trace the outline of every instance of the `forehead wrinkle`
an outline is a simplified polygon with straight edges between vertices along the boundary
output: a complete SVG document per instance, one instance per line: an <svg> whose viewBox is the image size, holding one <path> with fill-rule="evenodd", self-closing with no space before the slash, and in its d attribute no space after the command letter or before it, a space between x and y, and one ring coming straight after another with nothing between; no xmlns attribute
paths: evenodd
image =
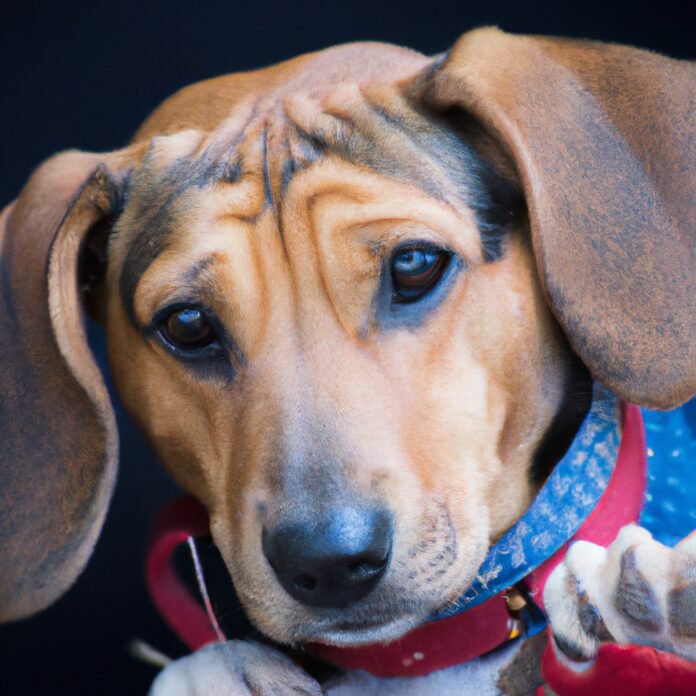
<svg viewBox="0 0 696 696"><path fill-rule="evenodd" d="M122 217L116 225L116 237L126 237L130 240L121 271L119 286L123 306L130 321L135 324L134 297L140 279L155 259L169 247L174 227L172 220L174 206L181 203L185 193L194 188L202 189L224 169L224 164L217 161L200 140L192 153L179 155L167 166L161 168L160 159L167 154L166 146L168 138L177 139L176 135L166 138L153 138L141 168L134 173L128 200Z"/></svg>
<svg viewBox="0 0 696 696"><path fill-rule="evenodd" d="M258 113L260 98L257 97L238 106L234 113L218 128L212 131L205 144L204 157L210 161L219 163L217 167L212 167L210 171L211 184L220 181L235 183L243 174L243 153L240 148L258 122Z"/></svg>
<svg viewBox="0 0 696 696"><path fill-rule="evenodd" d="M429 121L412 109L401 109L395 113L382 105L375 105L367 97L367 91L356 84L340 85L321 100L297 99L288 103L288 116L307 138L318 141L324 149L329 150L351 164L365 166L388 177L414 183L434 197L441 199L450 187L433 153L441 155L442 148L425 147L416 137L418 131L435 128ZM386 94L390 105L398 98L390 91ZM446 130L437 133L440 141L448 136ZM382 88L370 91L382 94Z"/></svg>
<svg viewBox="0 0 696 696"><path fill-rule="evenodd" d="M241 127L225 151L221 150L220 143L214 140L200 145L192 155L177 157L174 162L162 170L157 171L157 138L153 139L141 168L134 176L126 212L116 227L116 234L129 236L131 241L123 263L119 284L122 303L130 322L137 325L134 307L134 298L140 279L157 257L169 248L175 225L172 220L174 206L181 202L183 195L192 189L201 190L221 182L238 180L236 160L228 154L231 147L235 155L256 117L253 109L251 114Z"/></svg>
<svg viewBox="0 0 696 696"><path fill-rule="evenodd" d="M272 103L265 117L262 140L263 144L263 157L262 161L263 179L266 200L272 211L285 259L290 260L285 237L285 227L281 207L281 203L294 175L301 170L318 160L321 155L307 140L288 118L284 101L280 100Z"/></svg>
<svg viewBox="0 0 696 696"><path fill-rule="evenodd" d="M317 322L332 321L351 342L361 341L360 329L339 306L340 300L330 285L330 270L327 264L315 213L316 206L323 202L326 197L338 196L346 202L361 203L366 199L357 192L346 187L342 181L328 181L317 171L314 176L319 178L319 187L310 186L310 192L299 190L292 197L297 201L292 206L304 222L295 234L299 234L298 243L292 246L294 253L287 260L291 285L295 317L305 317L301 324L309 329L310 334L316 333ZM309 310L301 305L303 297L319 298L323 301L319 317L316 303L310 298L311 306ZM307 281L313 285L313 290L308 293L306 289ZM282 208L283 217L292 211ZM311 269L309 275L306 270L307 265ZM300 332L305 336L305 329Z"/></svg>
<svg viewBox="0 0 696 696"><path fill-rule="evenodd" d="M268 280L264 271L263 254L260 248L261 242L259 236L251 235L249 239L250 256L254 269L255 276L259 281L261 285L259 289L259 297L261 301L255 318L259 323L257 334L257 343L263 340L268 328L268 324L270 320L270 302Z"/></svg>
<svg viewBox="0 0 696 696"><path fill-rule="evenodd" d="M447 202L435 199L411 183L397 181L367 169L359 169L337 157L329 157L323 163L309 169L299 178L292 195L304 211L314 212L320 205L336 209L333 226L347 231L367 228L392 222L399 226L416 224L423 227L427 238L434 242L444 237L449 245L459 250L469 262L477 262L481 257L480 241L476 232L476 220L470 207L459 209Z"/></svg>
<svg viewBox="0 0 696 696"><path fill-rule="evenodd" d="M307 204L307 220L311 221L309 225L310 229L309 235L317 262L317 273L321 289L327 302L332 315L337 325L341 327L345 333L350 337L353 333L348 325L344 322L340 312L334 301L333 294L328 286L326 275L326 266L323 259L323 251L320 247L318 239L318 232L314 223L314 212L313 210L316 199L310 199Z"/></svg>
<svg viewBox="0 0 696 696"><path fill-rule="evenodd" d="M376 124L373 119L359 119L357 114L330 114L344 123L343 134L331 147L344 159L353 165L366 165L378 173L393 179L412 184L439 200L446 201L453 196L458 203L467 203L461 191L435 157L435 153L417 134L417 129L408 128L403 120L388 116L386 111L367 102L367 106L372 115L378 117L381 122ZM448 145L460 149L446 133L442 132L436 135ZM441 157L447 151L440 141ZM346 133L346 124L351 129Z"/></svg>
<svg viewBox="0 0 696 696"><path fill-rule="evenodd" d="M366 166L387 177L414 185L429 195L460 210L463 206L474 211L480 234L480 242L486 261L495 261L502 255L505 232L524 216L524 200L519 186L498 172L472 145L481 134L472 129L455 133L453 125L439 117L423 113L392 88L372 84L361 88L356 85L343 85L330 92L321 104L305 100L294 105L289 115L307 135L322 141L324 146L346 161L357 166Z"/></svg>

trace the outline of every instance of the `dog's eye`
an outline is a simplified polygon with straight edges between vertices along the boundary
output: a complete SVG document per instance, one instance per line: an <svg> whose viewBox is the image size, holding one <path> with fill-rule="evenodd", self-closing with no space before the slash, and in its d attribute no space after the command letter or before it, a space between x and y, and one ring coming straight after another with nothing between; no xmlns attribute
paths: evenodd
<svg viewBox="0 0 696 696"><path fill-rule="evenodd" d="M184 308L170 314L163 322L160 327L160 332L169 344L176 348L189 351L208 347L217 341L216 335L202 312L194 308Z"/></svg>
<svg viewBox="0 0 696 696"><path fill-rule="evenodd" d="M391 261L391 273L395 300L401 303L415 302L425 295L437 285L448 265L450 258L450 254L443 250L432 247L418 246L411 246L396 251Z"/></svg>

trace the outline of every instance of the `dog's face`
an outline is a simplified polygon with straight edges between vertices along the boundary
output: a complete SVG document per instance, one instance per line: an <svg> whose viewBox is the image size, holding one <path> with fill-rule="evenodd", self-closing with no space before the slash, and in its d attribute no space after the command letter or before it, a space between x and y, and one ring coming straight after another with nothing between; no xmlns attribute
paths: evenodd
<svg viewBox="0 0 696 696"><path fill-rule="evenodd" d="M470 583L492 539L508 528L527 506L534 484L529 467L560 403L566 378L562 342L540 291L529 246L522 229L514 229L514 210L504 209L497 239L483 240L476 207L500 205L480 181L484 165L444 127L399 104L395 93L366 124L353 125L349 141L321 104L351 103L353 114L376 109L368 94L345 87L303 107L300 132L291 101L248 119L231 117L242 126L210 138L192 131L157 141L132 179L128 202L117 225L109 257L109 347L115 380L126 406L149 436L171 474L205 503L211 515L212 531L247 610L263 631L282 641L324 640L350 642L394 637L458 595ZM368 578L330 579L304 554L319 554L382 577L373 588ZM346 537L365 527L365 539L329 542L324 536ZM273 544L302 547L291 561ZM397 143L388 141L397 114L403 131ZM413 154L406 165L392 155L397 146Z"/></svg>
<svg viewBox="0 0 696 696"><path fill-rule="evenodd" d="M65 154L44 165L3 220L2 255L6 308L0 314L0 336L23 335L24 342L2 341L4 392L31 405L32 419L0 422L11 452L35 452L47 472L44 498L12 457L6 470L15 497L29 508L2 518L14 569L0 587L6 618L29 614L57 596L84 564L103 517L113 479L115 431L107 396L88 351L79 317L77 276L106 319L110 364L121 398L176 480L206 504L212 531L247 611L262 630L279 641L349 644L394 638L450 601L470 584L491 543L521 515L587 407L586 373L579 360L622 397L652 405L677 403L693 393L696 379L688 353L696 328L688 304L694 269L690 238L671 233L678 213L690 225L681 182L661 194L675 212L665 218L652 202L656 183L635 167L637 143L627 158L615 124L596 112L596 98L616 117L612 89L585 102L557 66L588 53L582 69L596 70L594 48L531 43L486 30L463 40L444 64L384 45L345 47L292 61L280 67L194 87L161 106L126 150L106 156ZM94 282L84 260L88 253L105 259L106 279ZM675 100L672 139L684 131L689 110ZM667 331L658 322L664 297L678 309ZM547 110L573 104L566 121L540 122ZM559 417L575 399L581 406L559 434ZM678 156L676 148L661 160L649 151L651 169ZM651 257L650 274L639 257L626 257L628 247ZM634 105L634 114L655 106L648 98ZM62 395L48 406L42 390ZM635 178L627 188L616 168ZM56 589L44 580L50 568ZM596 179L605 171L607 191Z"/></svg>

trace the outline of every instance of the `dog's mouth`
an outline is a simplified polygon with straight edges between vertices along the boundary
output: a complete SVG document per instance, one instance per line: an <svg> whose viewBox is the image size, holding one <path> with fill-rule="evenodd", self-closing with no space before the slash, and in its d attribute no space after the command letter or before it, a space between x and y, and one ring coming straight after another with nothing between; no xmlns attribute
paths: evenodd
<svg viewBox="0 0 696 696"><path fill-rule="evenodd" d="M391 619L379 620L364 620L334 622L330 624L313 626L305 632L298 642L305 644L310 643L342 647L356 647L376 643L388 643L401 637L419 625L423 620L421 616L410 615Z"/></svg>
<svg viewBox="0 0 696 696"><path fill-rule="evenodd" d="M446 503L432 499L414 522L416 541L404 542L405 532L401 529L392 556L381 555L369 563L381 571L374 582L356 597L347 597L346 587L352 589L353 576L341 571L351 567L336 559L337 570L326 571L327 563L306 566L319 580L316 587L288 588L288 579L296 580L295 565L287 572L270 564L268 557L277 555L275 547L258 549L247 563L240 563L241 551L225 546L224 541L233 535L225 528L217 530L223 541L219 559L232 583L241 608L258 631L275 641L297 645L316 644L345 647L392 642L412 631L459 597L470 585L489 548L488 537L477 539L470 535L458 540ZM322 591L332 600L331 590L339 594L339 601L326 601ZM297 565L296 555L290 558Z"/></svg>
<svg viewBox="0 0 696 696"><path fill-rule="evenodd" d="M376 643L389 643L399 639L411 631L422 625L440 609L447 606L461 594L462 590L459 583L455 583L439 597L439 601L428 601L424 599L416 605L412 603L406 605L383 595L379 610L375 611L375 604L369 609L356 607L353 611L347 610L340 614L316 619L295 628L291 642L306 644L310 643L340 647L356 647Z"/></svg>
<svg viewBox="0 0 696 696"><path fill-rule="evenodd" d="M369 607L357 606L338 611L332 611L322 616L316 614L296 624L284 637L282 641L297 644L319 644L340 647L354 647L374 643L387 643L397 639L422 624L437 607L428 602L416 606L410 601L407 606L395 599L391 592L379 598L377 610L372 602ZM208 543L200 539L195 545L196 561L192 563L189 546L183 545L178 547L174 556L174 564L183 583L194 596L202 592L201 581L215 606L215 614L225 634L236 637L249 635L253 638L254 627L250 620L249 606L245 606L232 583L224 561L212 539L208 538ZM195 564L199 565L200 575L196 577Z"/></svg>
<svg viewBox="0 0 696 696"><path fill-rule="evenodd" d="M447 607L461 595L472 582L485 552L483 548L476 548L467 559L470 563L460 563L455 567L448 567L448 573L438 578L439 582L425 585L429 591L425 592L422 583L419 592L399 581L383 582L368 597L341 609L326 609L307 607L295 611L286 623L274 626L266 623L265 606L257 604L254 597L240 596L242 603L252 620L260 630L276 640L299 645L316 644L345 648L356 647L377 643L390 643L399 639L425 623L439 611Z"/></svg>

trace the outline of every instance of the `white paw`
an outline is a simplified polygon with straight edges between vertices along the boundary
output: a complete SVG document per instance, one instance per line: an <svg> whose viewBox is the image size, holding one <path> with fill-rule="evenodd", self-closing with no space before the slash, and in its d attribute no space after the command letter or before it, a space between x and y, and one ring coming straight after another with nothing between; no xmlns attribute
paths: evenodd
<svg viewBox="0 0 696 696"><path fill-rule="evenodd" d="M317 696L321 693L319 685L286 656L272 648L257 643L242 641L230 641L223 643L210 644L190 655L173 662L163 669L152 685L149 696L282 696L288 695Z"/></svg>
<svg viewBox="0 0 696 696"><path fill-rule="evenodd" d="M660 544L644 529L635 525L628 525L622 529L614 542L606 549L582 540L571 546L564 561L550 576L544 592L544 602L555 638L560 648L572 659L583 660L594 657L601 642L633 643L653 646L696 661L696 531L672 549Z"/></svg>

